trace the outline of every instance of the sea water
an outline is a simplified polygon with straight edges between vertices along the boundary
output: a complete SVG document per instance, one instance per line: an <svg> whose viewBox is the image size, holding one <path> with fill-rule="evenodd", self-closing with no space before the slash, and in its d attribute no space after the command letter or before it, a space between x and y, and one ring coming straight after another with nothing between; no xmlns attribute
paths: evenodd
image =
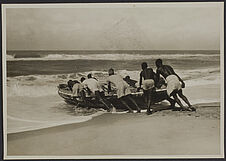
<svg viewBox="0 0 226 161"><path fill-rule="evenodd" d="M82 109L76 108L72 105L67 105L59 95L58 97L57 88L58 84L65 83L69 80L80 80L81 77L85 77L90 73L100 81L104 82L107 76L107 72L109 68L114 68L116 72L124 77L128 75L133 79L138 81L142 62L147 62L149 66L156 70L155 64L155 60L159 58L163 59L163 63L171 65L186 83L186 87L193 86L215 84L220 85L220 55L219 51L204 51L200 50L192 51L169 51L166 50L162 51L7 51L7 121L8 133L18 132L49 127L64 124L86 121L92 119L93 116L104 113L103 109Z"/></svg>

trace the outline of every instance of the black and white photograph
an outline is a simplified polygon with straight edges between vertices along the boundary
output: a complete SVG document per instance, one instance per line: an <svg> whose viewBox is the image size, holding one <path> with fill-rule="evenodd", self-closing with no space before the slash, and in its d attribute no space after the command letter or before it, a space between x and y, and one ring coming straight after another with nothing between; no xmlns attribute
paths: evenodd
<svg viewBox="0 0 226 161"><path fill-rule="evenodd" d="M162 3L88 3L2 4L2 36L3 108L4 159L105 159L180 158L224 158L224 10L224 2L164 2Z"/></svg>

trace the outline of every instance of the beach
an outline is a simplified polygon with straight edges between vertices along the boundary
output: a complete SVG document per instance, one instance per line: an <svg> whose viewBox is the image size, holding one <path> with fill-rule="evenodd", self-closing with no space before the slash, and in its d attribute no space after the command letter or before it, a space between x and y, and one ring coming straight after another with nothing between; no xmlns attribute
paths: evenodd
<svg viewBox="0 0 226 161"><path fill-rule="evenodd" d="M177 111L167 110L158 111L151 115L141 114L136 113L130 114L126 113L122 114L117 114L106 113L84 122L57 126L24 132L14 133L8 134L7 139L7 154L12 157L15 156L27 156L31 157L40 156L70 156L74 157L85 156L94 157L99 155L103 155L107 157L121 155L119 156L129 155L133 156L137 155L141 157L144 155L149 155L153 157L158 156L163 156L167 155L172 156L178 155L183 157L189 155L192 157L207 156L211 155L218 156L221 154L220 145L220 95L220 86L215 84L210 85L194 86L185 88L184 92L197 108L196 112ZM155 105L155 109L159 109L160 105ZM205 99L207 103L198 101Z"/></svg>
<svg viewBox="0 0 226 161"><path fill-rule="evenodd" d="M110 51L106 52L92 51L87 52L83 51L19 51L9 52L7 60L7 109L7 147L6 158L26 157L30 159L35 157L50 158L54 156L74 158L81 156L102 158L130 156L132 158L137 155L141 158L145 156L150 157L170 157L174 156L185 157L215 156L219 157L222 153L221 144L221 116L223 107L221 107L221 91L220 56L219 51L172 51ZM58 94L58 90L57 86L70 80L80 80L81 77L85 77L90 73L100 81L104 83L108 75L107 71L109 67L113 67L117 73L123 77L128 76L139 82L140 64L145 61L156 72L154 61L160 57L164 58L163 62L174 67L175 72L185 81L185 87L183 91L191 103L197 110L196 112L180 111L173 111L168 108L169 103L165 101L152 105L155 112L151 115L145 114L146 110L142 110L142 113L135 113L131 114L117 110L115 113L109 113L100 108L79 108L66 103Z"/></svg>
<svg viewBox="0 0 226 161"><path fill-rule="evenodd" d="M8 135L8 147L7 151L9 156L57 156L90 155L183 155L191 155L196 158L199 155L220 155L220 131L219 110L219 106L216 108L216 104L205 104L196 110L198 114L182 113L173 111L167 112L160 112L150 116L143 114L105 114L95 118L91 121L75 124L60 126L39 130ZM209 110L214 107L219 113ZM201 115L199 114L199 110L203 110Z"/></svg>
<svg viewBox="0 0 226 161"><path fill-rule="evenodd" d="M8 160L29 159L152 159L175 159L224 158L224 63L223 14L224 8L222 2L210 3L167 3L150 3L66 4L4 4L2 8L2 61L3 143L3 158Z"/></svg>

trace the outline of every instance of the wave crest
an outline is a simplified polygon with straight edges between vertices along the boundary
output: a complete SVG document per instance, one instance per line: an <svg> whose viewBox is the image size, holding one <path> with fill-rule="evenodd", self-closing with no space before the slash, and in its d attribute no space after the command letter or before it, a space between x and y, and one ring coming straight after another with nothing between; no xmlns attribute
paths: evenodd
<svg viewBox="0 0 226 161"><path fill-rule="evenodd" d="M101 71L88 71L90 72L75 73L66 74L50 75L30 75L26 76L8 77L7 80L7 95L10 96L23 96L34 97L50 95L56 95L57 93L57 88L58 84L62 83L66 83L69 79L73 80L75 79L80 80L81 77L85 77L90 73L102 82L105 82L107 76L108 76L107 72ZM219 72L220 72L219 68L213 68L211 69L188 70L176 70L176 73L181 76L188 86L208 84L215 83L213 84L220 83L220 76ZM139 77L140 71L138 71L118 70L120 71L115 71L123 77L127 76L128 75L133 79L139 81Z"/></svg>
<svg viewBox="0 0 226 161"><path fill-rule="evenodd" d="M45 61L50 60L136 60L153 59L157 59L160 57L159 54L155 55L141 54L120 54L117 53L113 54L78 54L74 55L70 54L50 54L38 57L24 57L16 58L15 56L11 55L7 55L7 61L24 61L41 60ZM220 55L218 54L207 54L209 55L203 54L161 54L161 58L164 59L192 59L207 60L211 60L216 59L216 60L220 58Z"/></svg>

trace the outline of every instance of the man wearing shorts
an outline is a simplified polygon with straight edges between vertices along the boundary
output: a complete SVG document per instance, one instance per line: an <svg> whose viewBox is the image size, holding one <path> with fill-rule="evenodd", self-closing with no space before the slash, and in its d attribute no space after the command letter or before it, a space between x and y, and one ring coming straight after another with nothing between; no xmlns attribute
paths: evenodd
<svg viewBox="0 0 226 161"><path fill-rule="evenodd" d="M172 96L181 108L185 110L194 111L196 110L190 103L186 97L186 96L183 95L182 90L185 86L185 84L181 78L176 74L171 66L167 65L163 65L161 59L157 59L155 63L156 63L157 71L156 70L157 80L160 78L160 74L166 79L167 85L167 93L169 97ZM188 106L188 108L184 107L180 100L177 96L178 95Z"/></svg>
<svg viewBox="0 0 226 161"><path fill-rule="evenodd" d="M152 99L154 91L155 85L155 74L152 68L148 68L148 66L146 62L143 62L141 65L142 71L140 73L140 78L139 87L140 89L142 84L143 84L143 88L144 92L145 100L147 104L147 114L152 114L153 110L151 107L151 106L153 103L153 99ZM142 83L142 79L144 79L144 80Z"/></svg>
<svg viewBox="0 0 226 161"><path fill-rule="evenodd" d="M108 101L103 97L105 97L104 94L103 90L100 85L98 81L97 80L97 79L90 77L89 78L83 81L82 83L84 87L84 88L88 88L91 92L91 93L95 94L96 99L100 101L102 103L103 103L107 110L108 111L110 112L111 110L114 111L115 109L113 105Z"/></svg>
<svg viewBox="0 0 226 161"><path fill-rule="evenodd" d="M108 90L111 91L111 84L114 84L117 90L117 98L128 108L129 112L133 113L133 111L126 102L126 100L130 100L136 107L137 108L137 112L141 112L141 109L140 109L135 101L131 96L130 97L131 92L129 88L129 86L123 79L120 75L116 75L115 76L114 71L111 67L111 69L109 69L108 74L109 72L109 77L107 78L108 86Z"/></svg>

